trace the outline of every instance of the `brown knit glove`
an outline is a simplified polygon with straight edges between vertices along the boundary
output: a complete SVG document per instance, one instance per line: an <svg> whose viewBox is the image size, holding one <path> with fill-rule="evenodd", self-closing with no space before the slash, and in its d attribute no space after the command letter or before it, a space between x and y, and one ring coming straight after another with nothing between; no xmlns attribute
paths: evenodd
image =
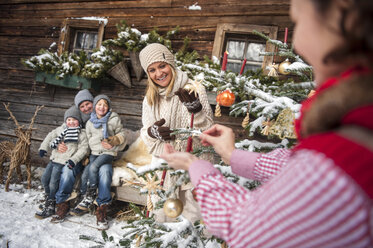
<svg viewBox="0 0 373 248"><path fill-rule="evenodd" d="M118 138L115 134L115 136L111 136L107 138L107 143L108 143L113 146L116 146L121 144L121 142L119 138L119 136Z"/></svg>
<svg viewBox="0 0 373 248"><path fill-rule="evenodd" d="M202 110L202 106L201 104L198 96L196 97L194 93L194 92L189 93L186 89L180 88L174 93L179 97L179 99L188 110L188 112L193 113L197 113L201 111Z"/></svg>
<svg viewBox="0 0 373 248"><path fill-rule="evenodd" d="M147 131L149 136L151 137L162 141L172 140L176 139L174 135L171 136L172 131L171 131L169 127L163 127L161 126L165 123L165 119L163 117L161 120L157 121L151 126L149 127Z"/></svg>

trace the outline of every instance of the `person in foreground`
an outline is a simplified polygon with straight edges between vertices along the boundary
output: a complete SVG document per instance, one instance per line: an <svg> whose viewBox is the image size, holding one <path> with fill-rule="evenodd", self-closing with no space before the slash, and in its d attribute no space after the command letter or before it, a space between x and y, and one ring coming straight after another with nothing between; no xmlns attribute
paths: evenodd
<svg viewBox="0 0 373 248"><path fill-rule="evenodd" d="M261 181L262 185L254 191L249 191L229 181L210 163L185 152L176 152L172 146L166 143L162 156L173 169L188 170L193 184L204 222L210 232L226 241L230 247L373 247L373 98L372 52L373 48L373 2L366 0L291 0L291 16L295 24L293 40L295 48L313 67L317 86L316 93L302 104L301 114L295 125L299 143L292 149L277 149L266 154L262 154L235 149L233 130L220 125L215 125L200 136L203 145L212 145L223 161L231 166L233 172L241 176Z"/></svg>

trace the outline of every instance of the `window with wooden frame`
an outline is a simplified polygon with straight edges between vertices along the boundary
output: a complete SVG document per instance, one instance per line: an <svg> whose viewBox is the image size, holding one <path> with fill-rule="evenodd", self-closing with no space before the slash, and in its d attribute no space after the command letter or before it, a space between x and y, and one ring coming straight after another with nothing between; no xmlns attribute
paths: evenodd
<svg viewBox="0 0 373 248"><path fill-rule="evenodd" d="M245 58L246 62L244 71L249 69L254 70L262 68L265 73L268 73L267 66L273 62L273 57L269 56L260 56L259 53L265 51L270 52L274 52L275 47L271 44L267 43L264 39L252 33L253 29L269 36L272 40L277 38L278 27L274 26L267 26L244 24L226 24L218 24L216 32L212 54L222 62L223 55L226 50L228 53L227 70L239 73Z"/></svg>
<svg viewBox="0 0 373 248"><path fill-rule="evenodd" d="M104 21L100 20L74 19L65 19L61 33L58 46L58 53L60 54L65 51L73 52L79 54L80 51L84 51L90 56L95 48L100 48L103 38L104 29L105 25Z"/></svg>

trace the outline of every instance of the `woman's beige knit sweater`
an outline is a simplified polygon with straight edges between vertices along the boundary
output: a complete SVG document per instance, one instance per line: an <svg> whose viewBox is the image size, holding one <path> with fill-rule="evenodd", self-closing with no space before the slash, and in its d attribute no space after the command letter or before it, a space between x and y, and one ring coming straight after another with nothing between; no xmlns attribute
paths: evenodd
<svg viewBox="0 0 373 248"><path fill-rule="evenodd" d="M176 70L176 77L173 89L166 97L166 88L160 88L160 98L157 104L150 106L147 101L146 96L143 101L142 112L142 121L143 127L141 130L141 135L150 152L154 156L158 156L162 154L164 142L151 137L147 134L147 129L157 121L164 118L166 122L163 126L167 126L171 129L180 128L185 128L190 127L191 114L187 110L187 109L174 93L180 88L184 87L186 83L192 83L185 73L180 70ZM202 110L194 115L194 128L199 129L203 131L212 126L213 122L212 111L208 101L205 89L202 87L198 90L199 99L202 105ZM180 142L174 141L167 141L179 151L185 151L187 141ZM195 138L193 141L193 148L200 146L199 138Z"/></svg>

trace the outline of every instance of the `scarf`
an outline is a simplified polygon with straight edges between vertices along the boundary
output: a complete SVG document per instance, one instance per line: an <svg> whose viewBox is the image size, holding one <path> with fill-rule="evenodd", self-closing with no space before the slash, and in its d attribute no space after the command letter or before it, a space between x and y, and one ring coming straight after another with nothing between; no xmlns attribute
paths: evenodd
<svg viewBox="0 0 373 248"><path fill-rule="evenodd" d="M78 139L81 127L80 126L76 127L65 127L65 128L55 140L50 143L50 148L55 149L59 146L57 145L63 141L66 143L71 142L78 142Z"/></svg>
<svg viewBox="0 0 373 248"><path fill-rule="evenodd" d="M103 118L98 119L96 113L92 112L91 115L90 120L93 124L96 129L101 127L102 125L103 131L103 135L104 139L107 139L109 137L107 127L107 123L110 117L111 113L111 111L108 111L105 116L101 117Z"/></svg>
<svg viewBox="0 0 373 248"><path fill-rule="evenodd" d="M295 122L295 130L299 141L314 133L323 132L335 128L339 125L342 118L348 111L362 105L371 103L371 98L364 93L364 91L372 82L368 79L364 84L368 86L359 85L359 82L351 82L351 78L364 76L370 72L367 68L355 67L346 71L339 76L328 80L318 88L313 96L303 101L300 112L300 116ZM337 96L339 100L337 101L333 95ZM364 96L364 99L359 99L360 96ZM356 79L353 81L361 81Z"/></svg>
<svg viewBox="0 0 373 248"><path fill-rule="evenodd" d="M316 94L305 102L302 106L301 111L301 115L296 124L296 131L300 138L299 144L293 148L293 155L297 150L306 149L313 150L322 153L331 160L348 175L373 199L373 152L367 147L363 143L369 141L369 135L366 136L366 140L355 141L340 135L338 131L346 127L358 129L363 129L367 132L373 133L373 77L369 70L361 68L355 68L344 73L338 78L333 78L327 81L317 89Z"/></svg>

